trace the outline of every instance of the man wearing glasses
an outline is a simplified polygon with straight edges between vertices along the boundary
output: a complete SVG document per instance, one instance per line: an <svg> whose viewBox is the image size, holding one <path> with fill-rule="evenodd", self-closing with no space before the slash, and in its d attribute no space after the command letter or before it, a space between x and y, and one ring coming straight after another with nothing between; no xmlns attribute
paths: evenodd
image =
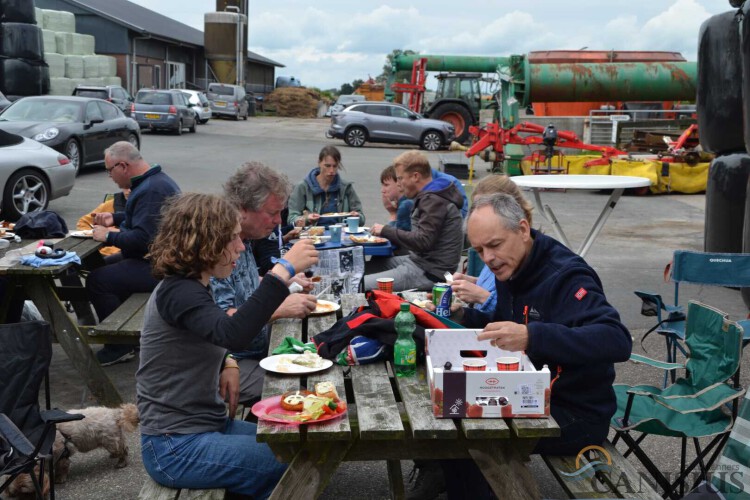
<svg viewBox="0 0 750 500"><path fill-rule="evenodd" d="M112 179L121 189L132 189L123 212L112 213L106 212L96 214L94 218L93 236L95 240L120 248L122 252L105 258L106 265L93 271L87 279L86 286L90 300L101 322L113 312L133 293L151 292L158 283L151 274L150 263L145 257L156 234L162 205L166 199L180 192L179 186L157 165L150 166L143 158L137 148L128 142L122 141L114 144L105 151L105 168ZM105 344L95 355L103 367L126 361L134 357L134 347L126 345Z"/></svg>

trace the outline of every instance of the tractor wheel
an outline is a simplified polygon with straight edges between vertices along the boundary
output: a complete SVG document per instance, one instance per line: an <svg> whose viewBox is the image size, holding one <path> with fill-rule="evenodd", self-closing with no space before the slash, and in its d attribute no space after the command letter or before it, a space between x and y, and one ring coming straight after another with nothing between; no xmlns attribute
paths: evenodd
<svg viewBox="0 0 750 500"><path fill-rule="evenodd" d="M453 125L455 130L455 141L463 144L469 138L469 126L473 124L473 119L469 111L464 107L458 104L452 103L447 103L438 106L435 110L430 113L430 118L445 121Z"/></svg>

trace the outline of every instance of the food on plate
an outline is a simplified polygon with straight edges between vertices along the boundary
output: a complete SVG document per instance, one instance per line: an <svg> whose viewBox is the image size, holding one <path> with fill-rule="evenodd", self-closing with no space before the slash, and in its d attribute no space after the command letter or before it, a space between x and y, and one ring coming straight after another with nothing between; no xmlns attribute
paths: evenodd
<svg viewBox="0 0 750 500"><path fill-rule="evenodd" d="M328 381L318 382L320 383L315 384L315 392L318 396L325 397L335 400L339 398L334 384Z"/></svg>
<svg viewBox="0 0 750 500"><path fill-rule="evenodd" d="M337 308L337 304L327 301L322 301L318 300L317 303L316 308L313 312L316 314L321 314L325 313L334 312Z"/></svg>
<svg viewBox="0 0 750 500"><path fill-rule="evenodd" d="M385 244L388 240L384 238L368 235L363 236L349 235L349 239L355 243L364 244Z"/></svg>
<svg viewBox="0 0 750 500"><path fill-rule="evenodd" d="M325 213L321 214L321 217L341 217L350 215L350 212L333 212L331 213Z"/></svg>
<svg viewBox="0 0 750 500"><path fill-rule="evenodd" d="M421 299L417 299L412 301L413 304L416 305L421 308L427 308L428 304L432 304L432 301L428 299L420 300Z"/></svg>
<svg viewBox="0 0 750 500"><path fill-rule="evenodd" d="M288 391L281 396L280 406L285 410L292 411L302 411L304 407L304 401L307 396L315 394L305 389L298 389L300 390Z"/></svg>
<svg viewBox="0 0 750 500"><path fill-rule="evenodd" d="M309 236L319 236L323 235L325 231L325 227L311 227L306 231Z"/></svg>
<svg viewBox="0 0 750 500"><path fill-rule="evenodd" d="M311 368L317 368L321 366L324 360L317 354L309 351L305 351L304 353L292 359L291 363Z"/></svg>
<svg viewBox="0 0 750 500"><path fill-rule="evenodd" d="M12 231L15 227L15 223L5 221L1 221L3 222L0 222L0 228L1 228Z"/></svg>

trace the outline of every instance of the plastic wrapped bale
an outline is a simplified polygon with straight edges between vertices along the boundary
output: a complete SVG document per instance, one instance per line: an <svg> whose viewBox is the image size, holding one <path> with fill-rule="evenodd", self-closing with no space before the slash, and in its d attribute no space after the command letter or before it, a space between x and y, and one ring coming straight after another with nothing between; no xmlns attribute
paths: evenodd
<svg viewBox="0 0 750 500"><path fill-rule="evenodd" d="M55 52L65 55L70 55L74 54L73 49L73 33L63 32L55 32L57 51Z"/></svg>
<svg viewBox="0 0 750 500"><path fill-rule="evenodd" d="M65 55L65 72L64 76L68 78L84 79L84 65L82 56L72 55Z"/></svg>
<svg viewBox="0 0 750 500"><path fill-rule="evenodd" d="M51 52L46 52L44 55L44 61L48 64L49 68L50 78L60 78L65 77L65 60L66 56L59 54Z"/></svg>
<svg viewBox="0 0 750 500"><path fill-rule="evenodd" d="M27 59L33 61L41 60L43 56L43 48L42 29L33 24L13 23L8 22L0 24L0 55L9 58Z"/></svg>
<svg viewBox="0 0 750 500"><path fill-rule="evenodd" d="M41 27L43 28L43 13L42 9L35 7L34 10L35 10L35 14L36 24Z"/></svg>
<svg viewBox="0 0 750 500"><path fill-rule="evenodd" d="M742 75L742 61L739 31L734 10L708 18L701 26L699 34L698 61L697 70L698 74L696 104L701 145L704 150L717 154L731 153L745 150L743 126Z"/></svg>
<svg viewBox="0 0 750 500"><path fill-rule="evenodd" d="M75 15L69 12L43 9L43 28L58 32L75 33Z"/></svg>
<svg viewBox="0 0 750 500"><path fill-rule="evenodd" d="M42 32L43 46L44 52L59 53L57 50L57 43L56 39L55 32L51 30L43 29Z"/></svg>
<svg viewBox="0 0 750 500"><path fill-rule="evenodd" d="M98 86L104 86L105 82L104 78L98 77L94 77L92 78L84 78L85 84L85 85Z"/></svg>
<svg viewBox="0 0 750 500"><path fill-rule="evenodd" d="M99 56L93 55L84 55L83 58L84 74L84 78L96 78L102 76L100 73Z"/></svg>
<svg viewBox="0 0 750 500"><path fill-rule="evenodd" d="M741 253L743 249L743 236L747 186L750 175L750 155L743 153L718 156L711 163L708 175L705 200L704 248L706 252L731 253Z"/></svg>
<svg viewBox="0 0 750 500"><path fill-rule="evenodd" d="M113 85L122 86L122 81L120 77L114 76L109 76L105 77L102 77L102 81L103 80L105 85Z"/></svg>
<svg viewBox="0 0 750 500"><path fill-rule="evenodd" d="M0 0L0 22L5 23L11 22L33 24L37 24L36 11L33 1L27 0Z"/></svg>
<svg viewBox="0 0 750 500"><path fill-rule="evenodd" d="M4 59L0 61L0 86L6 95L17 96L43 95L48 93L50 82L48 67L43 61L31 61L19 59Z"/></svg>
<svg viewBox="0 0 750 500"><path fill-rule="evenodd" d="M66 78L62 78L50 77L50 95L54 95L67 96L72 95L73 91L75 87L73 80Z"/></svg>
<svg viewBox="0 0 750 500"><path fill-rule="evenodd" d="M73 50L72 54L81 55L94 55L95 49L95 39L92 35L78 34L73 34Z"/></svg>
<svg viewBox="0 0 750 500"><path fill-rule="evenodd" d="M112 77L116 75L117 71L117 62L114 57L101 55L96 57L100 58L99 59L99 77Z"/></svg>

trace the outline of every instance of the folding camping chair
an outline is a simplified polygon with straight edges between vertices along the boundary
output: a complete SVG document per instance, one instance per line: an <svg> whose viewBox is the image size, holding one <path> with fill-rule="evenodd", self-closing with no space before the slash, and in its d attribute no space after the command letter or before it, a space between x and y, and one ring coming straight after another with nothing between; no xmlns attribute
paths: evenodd
<svg viewBox="0 0 750 500"><path fill-rule="evenodd" d="M83 415L69 414L60 410L50 410L50 398L48 372L52 356L51 331L49 324L41 321L0 325L0 476L9 476L0 486L0 494L21 474L28 474L32 480L37 500L45 498L43 492L45 481L45 465L49 465L49 478L50 498L54 500L54 475L52 455L52 447L57 423L83 419ZM39 405L39 389L44 381L45 387L46 411L41 411ZM34 470L38 465L38 475Z"/></svg>
<svg viewBox="0 0 750 500"><path fill-rule="evenodd" d="M695 468L699 466L700 472L696 484L705 478L728 436L737 412L738 400L745 392L739 385L739 376L743 331L737 323L727 320L726 315L715 308L691 301L688 306L685 331L685 341L689 355L685 365L661 362L633 354L630 360L666 370L686 369L686 375L664 389L646 385L630 386L619 384L614 385L618 407L610 425L616 431L615 444L621 437L628 447L625 456L633 452L664 491L664 497L677 498L677 489L682 497L686 480ZM671 483L643 451L640 444L649 435L677 437L681 439L681 461L680 475ZM693 441L696 458L686 466L686 449L688 439ZM703 449L698 440L703 437L712 437L710 441ZM730 402L731 414L723 410ZM632 434L636 432L642 433L636 439Z"/></svg>
<svg viewBox="0 0 750 500"><path fill-rule="evenodd" d="M656 316L658 322L642 336L641 342L654 331L665 337L667 354L666 363L675 363L677 359L677 350L686 355L685 348L680 344L684 341L685 319L684 309L679 302L679 289L681 283L731 287L750 287L750 254L711 253L680 250L675 250L671 267L671 279L674 283L674 305L667 304L659 294L640 290L633 292L643 301L641 313L646 316ZM750 320L739 322L745 332L743 346L750 342ZM664 371L664 386L666 386L668 375L674 383L676 374L674 371Z"/></svg>

